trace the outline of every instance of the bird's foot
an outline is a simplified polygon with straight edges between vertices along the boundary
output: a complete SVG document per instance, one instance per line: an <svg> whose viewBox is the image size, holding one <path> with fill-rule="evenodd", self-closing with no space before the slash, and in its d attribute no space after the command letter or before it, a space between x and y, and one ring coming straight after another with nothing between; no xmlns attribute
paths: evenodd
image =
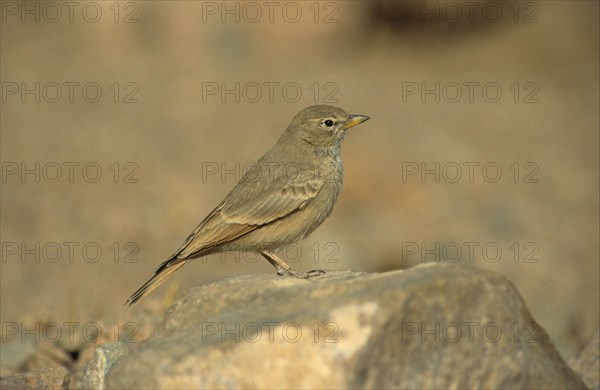
<svg viewBox="0 0 600 390"><path fill-rule="evenodd" d="M309 278L318 277L326 274L326 271L319 269L315 270L312 270L307 273L308 277Z"/></svg>
<svg viewBox="0 0 600 390"><path fill-rule="evenodd" d="M325 274L326 272L322 270L314 270L307 272L303 272L292 270L293 269L286 270L282 268L278 268L278 275L283 276L291 276L302 279L309 279L320 276Z"/></svg>

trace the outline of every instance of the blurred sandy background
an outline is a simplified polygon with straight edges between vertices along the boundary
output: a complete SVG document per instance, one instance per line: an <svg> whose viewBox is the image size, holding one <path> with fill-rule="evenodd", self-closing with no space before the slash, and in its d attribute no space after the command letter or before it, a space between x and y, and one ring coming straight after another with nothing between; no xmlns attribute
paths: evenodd
<svg viewBox="0 0 600 390"><path fill-rule="evenodd" d="M253 272L275 273L267 261L232 255L193 262L136 309L125 312L123 302L185 238L194 227L232 188L240 173L206 175L206 168L243 166L255 160L271 146L296 113L307 105L331 102L353 113L370 115L372 120L352 130L341 149L346 169L344 190L330 219L300 246L302 257L292 263L299 269L352 269L371 272L410 267L421 262L422 249L414 255L415 243L434 250L423 261L445 261L454 257L451 242L463 248L459 262L504 274L518 287L536 320L545 327L566 360L577 353L599 327L598 134L598 1L553 1L501 3L502 16L495 22L481 14L487 2L477 2L472 23L465 8L459 22L445 2L428 2L429 10L438 7L442 17L417 12L422 3L349 1L276 3L271 22L265 5L261 19L244 3L226 2L230 10L239 7L239 23L231 14L222 22L223 3L192 1L119 3L117 16L114 2L97 2L86 8L90 20L99 8L103 14L95 24L82 17L85 1L74 10L72 24L65 4L57 2L63 13L55 24L56 8L40 6L40 22L31 15L21 22L22 3L3 2L1 33L1 147L3 170L1 197L1 321L6 322L134 322L147 307L160 305L168 291L182 294L185 289L219 278ZM403 169L422 165L446 167L438 183L433 176L403 176ZM442 87L439 104L433 95L405 95L403 88L422 85ZM229 88L240 85L240 97L202 94L205 87L224 84ZM502 97L496 102L486 102L480 88L489 82L501 87ZM98 83L103 95L96 103L82 98L83 84ZM495 184L484 179L481 168L488 163L502 168L502 176ZM40 163L40 183L32 175L10 174L15 167L33 168ZM31 95L21 95L22 84L31 89L40 82L40 103ZM465 83L480 83L470 103ZM70 103L66 83L78 83ZM62 96L56 103L53 82L62 86ZM491 263L494 247L501 247L502 257ZM95 182L86 182L99 167L103 175ZM465 163L476 163L472 183ZM475 243L472 263L464 243ZM270 102L268 83L279 83ZM455 84L462 86L462 98L455 101ZM261 99L255 99L255 83L263 87ZM57 165L62 167L62 177L53 184ZM461 166L463 177L454 183L455 170ZM492 243L487 261L480 251ZM302 96L296 101L293 86L300 86ZM82 166L91 163L87 177L82 176ZM72 183L67 164L75 163ZM94 263L95 247L103 251ZM295 82L285 93L281 86ZM293 23L298 8L303 14Z"/></svg>

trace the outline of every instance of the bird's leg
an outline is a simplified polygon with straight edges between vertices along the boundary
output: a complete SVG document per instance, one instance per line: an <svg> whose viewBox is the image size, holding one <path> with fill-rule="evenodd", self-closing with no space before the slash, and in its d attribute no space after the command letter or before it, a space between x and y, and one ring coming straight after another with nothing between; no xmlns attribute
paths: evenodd
<svg viewBox="0 0 600 390"><path fill-rule="evenodd" d="M288 274L291 269L291 267L281 259L272 252L265 250L261 252L262 256L266 258L277 270L278 275L282 276Z"/></svg>
<svg viewBox="0 0 600 390"><path fill-rule="evenodd" d="M272 252L264 249L261 253L277 270L278 275L283 276L288 275L293 276L297 278L307 279L325 274L325 271L321 270L316 270L310 271L306 273L293 270L288 264Z"/></svg>

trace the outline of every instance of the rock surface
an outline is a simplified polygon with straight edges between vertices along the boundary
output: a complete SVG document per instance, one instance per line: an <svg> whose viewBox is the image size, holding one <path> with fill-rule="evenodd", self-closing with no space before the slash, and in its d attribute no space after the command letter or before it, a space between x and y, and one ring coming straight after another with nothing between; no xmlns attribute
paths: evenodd
<svg viewBox="0 0 600 390"><path fill-rule="evenodd" d="M86 367L84 377L82 383L81 388L86 389L100 389L105 388L105 378L112 365L123 359L128 353L128 348L126 344L122 342L115 342L100 347L95 350L92 358Z"/></svg>
<svg viewBox="0 0 600 390"><path fill-rule="evenodd" d="M600 332L597 332L594 337L580 353L568 363L576 373L581 377L588 387L595 390L600 390Z"/></svg>
<svg viewBox="0 0 600 390"><path fill-rule="evenodd" d="M510 282L502 276L466 266L435 264L380 274L366 274L347 271L332 272L313 280L302 280L266 275L247 275L214 282L191 290L171 307L156 333L110 369L107 386L111 388L467 388L585 388L584 383L563 361L545 332L532 318L519 294Z"/></svg>
<svg viewBox="0 0 600 390"><path fill-rule="evenodd" d="M69 375L66 369L62 367L57 368L52 368L41 370L0 378L0 389L14 389L18 390L41 389L67 389L69 382Z"/></svg>

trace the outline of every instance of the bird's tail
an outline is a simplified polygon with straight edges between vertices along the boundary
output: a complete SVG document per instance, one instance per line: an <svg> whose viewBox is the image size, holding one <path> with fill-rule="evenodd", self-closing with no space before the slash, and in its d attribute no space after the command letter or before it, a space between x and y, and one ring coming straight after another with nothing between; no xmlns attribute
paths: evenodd
<svg viewBox="0 0 600 390"><path fill-rule="evenodd" d="M124 304L130 307L148 295L157 288L170 277L177 270L187 262L185 259L171 258L161 264L152 277L134 293L131 296Z"/></svg>

